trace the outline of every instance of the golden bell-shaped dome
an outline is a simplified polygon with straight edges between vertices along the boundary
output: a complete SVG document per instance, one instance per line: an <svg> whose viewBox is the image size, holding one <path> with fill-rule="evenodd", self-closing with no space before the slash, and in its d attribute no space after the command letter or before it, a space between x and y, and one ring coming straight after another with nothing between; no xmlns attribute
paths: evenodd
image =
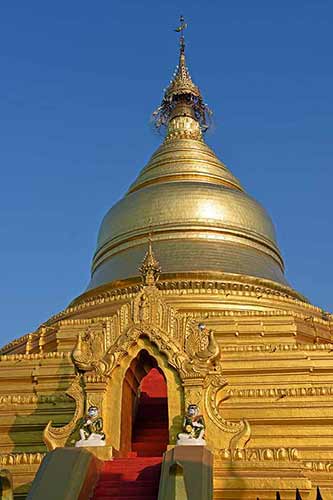
<svg viewBox="0 0 333 500"><path fill-rule="evenodd" d="M92 275L89 289L117 280L138 276L140 264L145 253L147 238L151 232L155 251L161 265L162 273L219 272L240 274L272 280L281 284L286 284L283 262L276 241L274 228L270 218L261 205L245 193L239 182L202 139L207 126L207 108L202 99L199 89L192 81L185 63L184 42L182 41L179 66L173 81L167 89L161 105L155 114L158 125L166 125L167 133L164 141L141 172L124 197L110 209L104 218L99 232L97 250L93 260Z"/></svg>

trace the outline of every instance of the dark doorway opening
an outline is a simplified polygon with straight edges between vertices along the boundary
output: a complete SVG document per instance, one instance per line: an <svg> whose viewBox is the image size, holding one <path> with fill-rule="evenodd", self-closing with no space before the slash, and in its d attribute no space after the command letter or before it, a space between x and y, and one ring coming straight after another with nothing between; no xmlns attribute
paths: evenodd
<svg viewBox="0 0 333 500"><path fill-rule="evenodd" d="M163 373L159 368L155 359L149 355L147 351L141 351L139 355L131 364L126 374L123 389L121 438L122 446L122 456L155 457L161 456L166 449L169 441L167 387L166 381Z"/></svg>
<svg viewBox="0 0 333 500"><path fill-rule="evenodd" d="M166 449L168 444L168 418L167 389L166 382L162 373L156 368L152 368L146 376L142 380L140 386L140 394L138 400L137 410L134 422L132 437L132 451L139 456L161 456Z"/></svg>

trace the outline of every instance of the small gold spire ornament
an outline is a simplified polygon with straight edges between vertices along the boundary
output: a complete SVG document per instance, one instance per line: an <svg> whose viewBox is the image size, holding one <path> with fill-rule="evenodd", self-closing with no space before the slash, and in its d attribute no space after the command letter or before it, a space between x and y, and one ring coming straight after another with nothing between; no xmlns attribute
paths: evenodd
<svg viewBox="0 0 333 500"><path fill-rule="evenodd" d="M186 65L185 50L185 42L184 31L188 25L184 22L184 18L182 15L180 18L180 27L174 30L181 33L179 43L180 48L179 59L179 63L174 74L174 78L171 80L170 84L166 90L165 96L171 98L175 96L180 95L192 94L198 98L202 98L201 95L200 90L193 82L188 69Z"/></svg>
<svg viewBox="0 0 333 500"><path fill-rule="evenodd" d="M141 273L144 286L151 286L155 285L158 280L161 270L160 264L154 255L152 248L152 244L151 235L149 235L148 242L148 248L143 261L139 269L140 273Z"/></svg>
<svg viewBox="0 0 333 500"><path fill-rule="evenodd" d="M193 82L186 64L185 51L185 42L184 31L187 27L183 16L180 16L180 25L174 31L180 33L179 46L179 62L170 84L165 91L161 105L157 109L153 114L153 118L156 128L168 127L169 123L181 108L181 116L189 116L194 118L199 124L201 131L204 132L209 128L210 119L212 112L204 102L199 87L193 83Z"/></svg>

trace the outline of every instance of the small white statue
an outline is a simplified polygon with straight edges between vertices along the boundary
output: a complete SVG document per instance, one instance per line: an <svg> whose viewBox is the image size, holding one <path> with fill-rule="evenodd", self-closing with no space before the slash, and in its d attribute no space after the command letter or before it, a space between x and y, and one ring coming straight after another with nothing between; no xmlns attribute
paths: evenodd
<svg viewBox="0 0 333 500"><path fill-rule="evenodd" d="M183 425L183 432L178 434L177 439L177 445L198 445L205 446L206 442L204 438L205 428L204 416L200 414L199 407L194 404L190 404L187 409L186 415L184 416Z"/></svg>
<svg viewBox="0 0 333 500"><path fill-rule="evenodd" d="M105 435L103 431L103 418L98 416L99 412L97 406L90 406L88 409L87 414L82 420L79 431L81 439L75 443L75 447L90 446L105 446Z"/></svg>

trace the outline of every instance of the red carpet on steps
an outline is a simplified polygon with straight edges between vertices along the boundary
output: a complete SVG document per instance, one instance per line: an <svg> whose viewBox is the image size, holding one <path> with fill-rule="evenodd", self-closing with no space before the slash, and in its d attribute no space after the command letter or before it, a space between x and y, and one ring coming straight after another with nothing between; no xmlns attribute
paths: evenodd
<svg viewBox="0 0 333 500"><path fill-rule="evenodd" d="M94 500L157 500L163 451L165 451L168 443L167 387L164 379L157 369L152 369L142 381L141 386L141 394L133 430L132 451L127 458L117 458L112 461L105 462L101 475L95 489L93 497Z"/></svg>
<svg viewBox="0 0 333 500"><path fill-rule="evenodd" d="M105 463L94 493L93 499L105 500L109 499L118 500L156 500L158 495L158 490L161 466L162 457L134 457L132 458L119 458Z"/></svg>

